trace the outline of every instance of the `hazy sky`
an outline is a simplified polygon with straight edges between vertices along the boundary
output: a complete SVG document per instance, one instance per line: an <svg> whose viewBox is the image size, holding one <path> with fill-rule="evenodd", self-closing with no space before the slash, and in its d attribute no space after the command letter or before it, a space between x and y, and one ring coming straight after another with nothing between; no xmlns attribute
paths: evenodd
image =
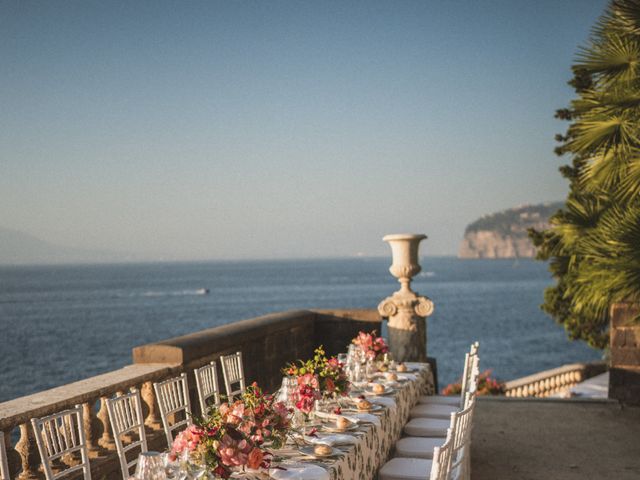
<svg viewBox="0 0 640 480"><path fill-rule="evenodd" d="M430 238L421 245L423 254L455 254L466 224L486 213L517 205L563 199L567 186L556 170L563 162L553 154L553 136L567 127L553 118L554 109L565 106L573 95L566 83L575 53L606 4L605 0L495 1L253 1L148 1L2 1L0 14L0 226L21 230L62 245L140 253L150 258L194 259L304 257L389 254L382 235L405 231L426 233Z"/></svg>

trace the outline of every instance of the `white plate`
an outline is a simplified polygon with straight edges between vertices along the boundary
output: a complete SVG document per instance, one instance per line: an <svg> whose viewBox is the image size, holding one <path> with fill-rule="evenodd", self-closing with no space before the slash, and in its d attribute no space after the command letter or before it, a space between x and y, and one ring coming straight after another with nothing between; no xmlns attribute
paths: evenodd
<svg viewBox="0 0 640 480"><path fill-rule="evenodd" d="M386 385L384 391L380 393L376 392L374 392L371 390L366 390L363 395L370 396L376 396L387 395L392 393L396 391L394 388L386 387Z"/></svg>
<svg viewBox="0 0 640 480"><path fill-rule="evenodd" d="M322 429L329 432L335 433L339 433L356 430L358 427L358 425L354 423L351 423L347 428L343 429L338 428L335 424L336 423L331 423L323 425Z"/></svg>
<svg viewBox="0 0 640 480"><path fill-rule="evenodd" d="M341 451L335 448L331 447L331 453L325 455L317 454L314 450L315 446L307 446L306 447L302 447L299 451L303 454L309 456L317 458L324 458L333 456L341 453Z"/></svg>
<svg viewBox="0 0 640 480"><path fill-rule="evenodd" d="M364 410L358 409L357 407L353 408L349 407L348 412L353 413L368 413L382 410L384 408L382 405L376 404L372 404L371 408Z"/></svg>

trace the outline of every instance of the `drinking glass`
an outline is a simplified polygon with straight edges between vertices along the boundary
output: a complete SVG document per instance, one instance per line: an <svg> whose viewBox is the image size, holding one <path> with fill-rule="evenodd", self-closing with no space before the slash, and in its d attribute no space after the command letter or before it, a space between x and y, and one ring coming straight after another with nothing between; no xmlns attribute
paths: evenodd
<svg viewBox="0 0 640 480"><path fill-rule="evenodd" d="M144 452L139 455L138 461L134 475L137 480L166 480L167 478L163 459L161 454L158 452L148 451L150 452Z"/></svg>
<svg viewBox="0 0 640 480"><path fill-rule="evenodd" d="M352 344L351 343L348 347L347 352L348 361L351 361L356 359L357 352L358 348L356 345Z"/></svg>
<svg viewBox="0 0 640 480"><path fill-rule="evenodd" d="M287 408L295 408L295 392L298 386L297 379L292 377L286 377L285 386L285 390L284 401Z"/></svg>
<svg viewBox="0 0 640 480"><path fill-rule="evenodd" d="M188 451L185 449L182 454L181 459L181 472L180 479L200 479L206 476L206 469L205 465L197 463L192 462Z"/></svg>
<svg viewBox="0 0 640 480"><path fill-rule="evenodd" d="M356 362L353 367L352 374L352 383L357 384L362 382L363 373L363 369L361 364L358 362Z"/></svg>
<svg viewBox="0 0 640 480"><path fill-rule="evenodd" d="M339 353L337 356L337 359L341 364L346 365L348 361L348 354L343 353Z"/></svg>
<svg viewBox="0 0 640 480"><path fill-rule="evenodd" d="M377 370L377 368L374 360L368 360L365 365L365 370L366 378L367 380L371 380L374 376Z"/></svg>
<svg viewBox="0 0 640 480"><path fill-rule="evenodd" d="M166 476L168 480L180 479L180 463L176 460L172 460L169 453L162 453L162 459L165 470Z"/></svg>
<svg viewBox="0 0 640 480"><path fill-rule="evenodd" d="M289 377L285 376L282 380L281 386L277 393L275 398L277 402L282 402L286 404L290 395L289 382Z"/></svg>

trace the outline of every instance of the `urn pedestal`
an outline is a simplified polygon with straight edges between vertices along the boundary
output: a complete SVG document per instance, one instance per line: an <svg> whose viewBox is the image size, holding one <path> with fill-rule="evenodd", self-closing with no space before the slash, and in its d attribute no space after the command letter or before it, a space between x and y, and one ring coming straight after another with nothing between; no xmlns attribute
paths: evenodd
<svg viewBox="0 0 640 480"><path fill-rule="evenodd" d="M399 290L379 303L378 310L381 316L388 319L389 347L396 361L412 361L427 362L427 340L426 317L432 314L434 306L431 300L412 291L410 285L412 277L422 270L418 262L418 251L420 241L427 238L424 234L395 234L383 237L383 241L389 243L392 251L392 264L389 270L398 280L401 285Z"/></svg>

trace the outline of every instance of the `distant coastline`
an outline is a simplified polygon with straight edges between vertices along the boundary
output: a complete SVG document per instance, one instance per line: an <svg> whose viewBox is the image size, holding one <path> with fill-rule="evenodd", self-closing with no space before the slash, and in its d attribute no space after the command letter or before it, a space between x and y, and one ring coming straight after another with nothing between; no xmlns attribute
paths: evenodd
<svg viewBox="0 0 640 480"><path fill-rule="evenodd" d="M549 218L563 206L563 202L551 202L537 205L526 205L486 215L468 225L459 248L458 257L464 259L485 258L489 259L502 258L535 258L536 250L528 236L527 229L532 228L540 230L549 228Z"/></svg>

